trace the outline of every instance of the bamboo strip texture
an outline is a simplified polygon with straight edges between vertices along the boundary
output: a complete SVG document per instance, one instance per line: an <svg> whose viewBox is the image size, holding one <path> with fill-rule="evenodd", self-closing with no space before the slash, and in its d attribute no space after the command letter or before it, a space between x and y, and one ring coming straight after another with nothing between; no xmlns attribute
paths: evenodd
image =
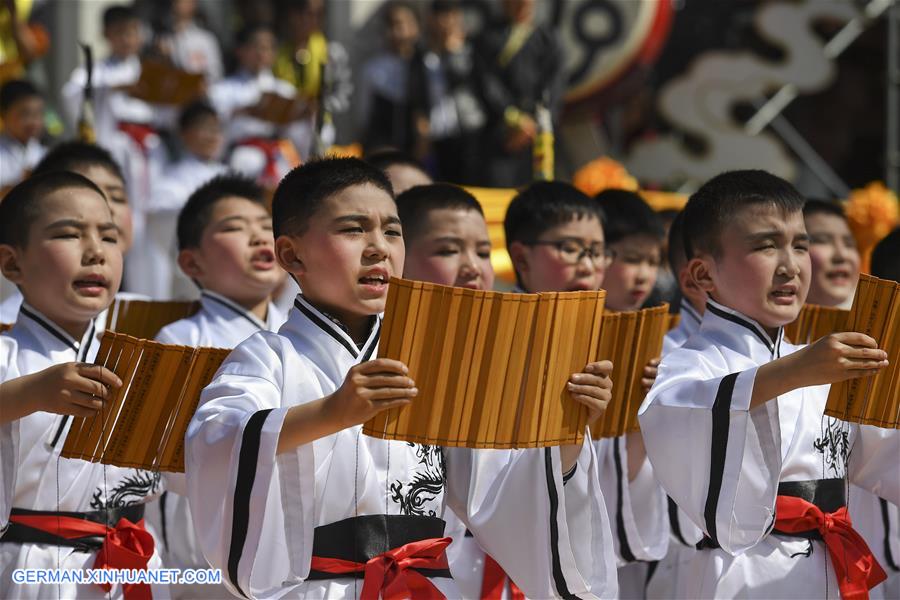
<svg viewBox="0 0 900 600"><path fill-rule="evenodd" d="M409 406L383 411L364 424L363 432L377 438L456 447L483 448L532 448L581 443L588 418L588 409L570 397L565 385L573 373L581 372L588 363L598 360L605 291L526 294L479 291L397 279L391 279L379 347L379 356L405 362L420 392Z"/></svg>
<svg viewBox="0 0 900 600"><path fill-rule="evenodd" d="M613 382L612 397L606 411L597 422L591 425L592 438L596 439L616 437L639 430L637 414L646 393L641 384L644 369L651 360L661 356L664 337L670 324L667 303L656 307L636 311L618 312L608 312L604 315L600 343L600 358L611 360L613 364L612 378Z"/></svg>
<svg viewBox="0 0 900 600"><path fill-rule="evenodd" d="M799 345L811 343L829 334L839 331L843 331L850 311L832 307L810 304L806 304L802 308L796 320L784 327L784 335L791 343Z"/></svg>
<svg viewBox="0 0 900 600"><path fill-rule="evenodd" d="M127 334L136 338L149 340L154 339L160 330L167 325L181 319L189 317L198 312L200 308L199 302L191 301L160 301L128 300L116 298L107 313L106 330Z"/></svg>
<svg viewBox="0 0 900 600"><path fill-rule="evenodd" d="M900 324L900 284L862 274L860 278L853 304L842 330L861 332L873 337L878 343L878 347L887 352L889 364L876 375L849 380L832 385L827 401L825 414L845 421L893 429L900 428Z"/></svg>
<svg viewBox="0 0 900 600"><path fill-rule="evenodd" d="M209 384L218 368L230 352L230 349L202 348L164 344L108 331L103 334L95 363L112 370L124 383L104 404L103 408L92 417L74 418L62 450L62 456L124 467L130 467L156 471L184 472L184 439L188 424L196 410L202 389Z"/></svg>

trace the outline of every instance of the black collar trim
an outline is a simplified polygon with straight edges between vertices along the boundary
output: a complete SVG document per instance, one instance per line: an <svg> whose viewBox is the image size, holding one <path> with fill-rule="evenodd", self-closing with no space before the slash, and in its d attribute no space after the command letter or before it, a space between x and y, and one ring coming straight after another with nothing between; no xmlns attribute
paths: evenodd
<svg viewBox="0 0 900 600"><path fill-rule="evenodd" d="M766 332L761 330L757 324L738 315L721 309L708 301L706 305L707 310L720 317L742 326L749 330L764 343L770 353L775 353L775 344ZM780 342L781 336L781 327L776 339Z"/></svg>
<svg viewBox="0 0 900 600"><path fill-rule="evenodd" d="M345 348L352 355L354 359L358 359L359 355L359 351L346 336L336 330L337 325L329 322L327 319L323 319L312 310L298 297L294 302L295 307L309 319L314 324L328 334Z"/></svg>
<svg viewBox="0 0 900 600"><path fill-rule="evenodd" d="M48 332L77 353L78 351L78 343L73 340L69 335L64 333L41 316L31 311L24 303L20 308L20 312L34 321ZM93 322L92 324L92 332L93 330Z"/></svg>
<svg viewBox="0 0 900 600"><path fill-rule="evenodd" d="M261 327L262 321L257 319L242 307L218 295L214 295L206 291L201 292L202 297L215 302L248 321L256 328L266 328L265 324Z"/></svg>

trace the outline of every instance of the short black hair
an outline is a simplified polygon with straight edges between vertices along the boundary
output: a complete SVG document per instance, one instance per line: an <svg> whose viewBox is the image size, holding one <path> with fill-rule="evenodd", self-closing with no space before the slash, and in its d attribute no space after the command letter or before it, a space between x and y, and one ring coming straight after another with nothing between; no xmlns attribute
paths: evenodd
<svg viewBox="0 0 900 600"><path fill-rule="evenodd" d="M461 11L463 8L461 4L458 0L433 0L430 5L430 12L432 15L445 14L450 12Z"/></svg>
<svg viewBox="0 0 900 600"><path fill-rule="evenodd" d="M664 228L661 219L638 193L620 189L606 189L596 195L595 200L602 208L606 217L606 221L604 229L606 244L613 244L631 235L645 235L653 238L661 242L665 236Z"/></svg>
<svg viewBox="0 0 900 600"><path fill-rule="evenodd" d="M846 221L846 215L842 205L837 201L832 201L812 198L806 200L803 206L803 213L804 217L810 216L814 214L824 214L836 216Z"/></svg>
<svg viewBox="0 0 900 600"><path fill-rule="evenodd" d="M43 98L37 87L27 80L19 79L15 79L5 82L0 89L0 113L5 113L16 103L22 100L34 97Z"/></svg>
<svg viewBox="0 0 900 600"><path fill-rule="evenodd" d="M513 242L526 242L533 241L550 228L584 218L596 217L602 225L605 219L603 212L598 203L570 184L557 181L542 181L533 183L519 192L512 200L508 207L504 220L504 227L507 245Z"/></svg>
<svg viewBox="0 0 900 600"><path fill-rule="evenodd" d="M417 7L414 2L407 0L389 0L384 6L383 18L385 23L389 23L390 18L394 12L401 9L409 11L419 23L420 19L420 15Z"/></svg>
<svg viewBox="0 0 900 600"><path fill-rule="evenodd" d="M785 213L794 213L802 211L805 200L790 183L770 173L760 170L737 170L723 173L712 178L691 196L685 208L685 227L684 236L686 256L690 259L703 252L718 256L721 250L721 236L724 228L742 208L759 204L768 204Z"/></svg>
<svg viewBox="0 0 900 600"><path fill-rule="evenodd" d="M403 192L396 197L398 212L402 224L405 239L410 240L422 235L424 223L428 215L431 211L443 209L451 209L473 210L484 216L483 210L477 199L470 193L457 185L446 183L435 183L433 184L415 186Z"/></svg>
<svg viewBox="0 0 900 600"><path fill-rule="evenodd" d="M34 168L33 175L55 171L69 171L98 166L102 167L109 171L124 182L124 175L119 165L109 152L101 146L76 140L61 143L51 149Z"/></svg>
<svg viewBox="0 0 900 600"><path fill-rule="evenodd" d="M178 127L179 131L183 132L194 126L200 121L205 118L210 117L218 118L218 114L214 108L206 101L202 100L197 100L184 106L178 117Z"/></svg>
<svg viewBox="0 0 900 600"><path fill-rule="evenodd" d="M107 8L103 13L102 20L104 30L125 22L139 20L139 16L131 5L114 5Z"/></svg>
<svg viewBox="0 0 900 600"><path fill-rule="evenodd" d="M295 168L282 179L275 192L272 205L274 236L304 233L310 219L326 199L352 186L370 184L384 191L393 199L394 195L391 183L383 171L357 158L340 157L313 160Z"/></svg>
<svg viewBox="0 0 900 600"><path fill-rule="evenodd" d="M676 214L670 226L668 234L667 259L671 271L676 274L687 261L687 257L685 253L684 238L684 211L682 210Z"/></svg>
<svg viewBox="0 0 900 600"><path fill-rule="evenodd" d="M0 243L23 249L27 244L30 227L42 212L42 199L59 190L69 188L81 188L96 192L106 203L106 197L102 190L88 178L76 173L65 171L55 171L31 176L12 188L0 203Z"/></svg>
<svg viewBox="0 0 900 600"><path fill-rule="evenodd" d="M872 275L884 279L900 282L900 227L896 228L876 245L871 254L871 271Z"/></svg>
<svg viewBox="0 0 900 600"><path fill-rule="evenodd" d="M199 247L204 231L208 225L214 206L220 201L229 197L239 197L264 206L266 205L266 197L263 189L251 179L234 173L228 173L215 177L195 190L190 196L178 216L176 231L178 246L179 250Z"/></svg>
<svg viewBox="0 0 900 600"><path fill-rule="evenodd" d="M391 166L398 165L410 166L426 173L425 167L418 161L411 156L399 150L392 148L382 148L367 154L362 158L369 164L383 171Z"/></svg>
<svg viewBox="0 0 900 600"><path fill-rule="evenodd" d="M235 36L235 47L242 47L248 45L256 34L262 32L266 32L274 35L273 28L264 23L252 23L245 26L238 31Z"/></svg>

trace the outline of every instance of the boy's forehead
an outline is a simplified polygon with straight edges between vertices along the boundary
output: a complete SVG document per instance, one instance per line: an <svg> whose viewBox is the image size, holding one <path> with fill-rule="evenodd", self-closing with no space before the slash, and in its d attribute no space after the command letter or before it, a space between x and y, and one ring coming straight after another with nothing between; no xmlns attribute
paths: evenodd
<svg viewBox="0 0 900 600"><path fill-rule="evenodd" d="M805 228L802 211L787 211L777 206L773 203L756 203L740 207L734 211L723 228L723 234L730 233L740 233L751 234L755 232L772 230L779 231Z"/></svg>
<svg viewBox="0 0 900 600"><path fill-rule="evenodd" d="M347 214L384 215L396 216L397 211L396 204L391 196L382 189L369 183L349 186L325 198L317 210L317 214L329 218L336 218Z"/></svg>
<svg viewBox="0 0 900 600"><path fill-rule="evenodd" d="M261 204L240 196L225 196L215 202L211 210L212 217L211 221L215 221L232 216L241 216L251 218L256 218L262 216L269 216L266 208Z"/></svg>
<svg viewBox="0 0 900 600"><path fill-rule="evenodd" d="M579 237L588 239L601 240L605 239L601 221L593 214L586 215L574 216L566 222L551 227L545 230L541 237Z"/></svg>
<svg viewBox="0 0 900 600"><path fill-rule="evenodd" d="M87 188L77 187L69 187L59 189L43 196L38 201L40 205L40 216L37 222L48 223L64 218L111 220L111 211L105 198L94 191Z"/></svg>

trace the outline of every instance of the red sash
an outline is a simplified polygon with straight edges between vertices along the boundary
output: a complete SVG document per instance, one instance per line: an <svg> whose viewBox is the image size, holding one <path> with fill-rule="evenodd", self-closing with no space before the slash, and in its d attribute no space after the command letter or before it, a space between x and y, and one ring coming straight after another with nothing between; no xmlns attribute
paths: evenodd
<svg viewBox="0 0 900 600"><path fill-rule="evenodd" d="M868 590L885 580L886 575L862 537L853 529L846 507L842 507L831 513L825 513L819 507L801 498L779 495L776 500L776 515L775 530L787 533L797 533L816 530L820 533L825 544L838 581L841 596L843 600L860 600L869 598Z"/></svg>
<svg viewBox="0 0 900 600"><path fill-rule="evenodd" d="M149 150L147 142L150 137L158 135L155 128L147 124L128 122L118 122L118 129L126 134L138 145L145 156L148 154Z"/></svg>
<svg viewBox="0 0 900 600"><path fill-rule="evenodd" d="M143 518L135 524L122 517L114 528L87 520L72 517L52 515L11 515L9 521L67 539L74 539L93 536L103 536L104 540L93 566L94 569L146 569L154 550L154 541L150 533L145 530ZM126 600L152 600L151 590L149 584L123 584L123 594ZM99 586L108 592L112 586L108 584Z"/></svg>
<svg viewBox="0 0 900 600"><path fill-rule="evenodd" d="M512 600L525 600L525 595L520 589L508 576L499 564L490 556L485 553L485 560L481 593L481 600L501 600L503 590L507 581L509 581Z"/></svg>
<svg viewBox="0 0 900 600"><path fill-rule="evenodd" d="M440 592L428 578L413 569L449 569L445 551L451 541L450 537L426 539L409 543L374 557L363 563L334 558L312 557L311 569L337 575L364 572L363 588L360 596L361 600L378 600L380 594L384 600L412 599L417 600L444 600L445 596Z"/></svg>

